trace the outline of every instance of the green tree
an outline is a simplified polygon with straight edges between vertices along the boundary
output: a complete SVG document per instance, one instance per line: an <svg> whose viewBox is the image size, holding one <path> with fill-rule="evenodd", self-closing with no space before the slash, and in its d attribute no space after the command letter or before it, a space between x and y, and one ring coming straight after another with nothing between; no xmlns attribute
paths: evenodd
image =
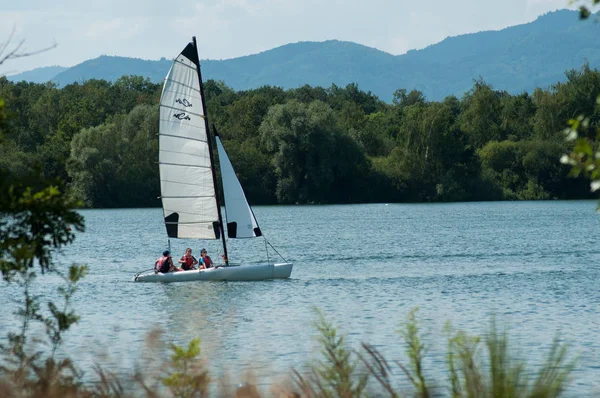
<svg viewBox="0 0 600 398"><path fill-rule="evenodd" d="M149 78L140 76L123 76L116 80L110 87L108 91L108 95L111 101L111 114L129 113L135 106L145 104L158 104L160 93L162 88L160 84L152 83Z"/></svg>
<svg viewBox="0 0 600 398"><path fill-rule="evenodd" d="M224 83L225 82L220 81L209 80L204 83L204 92L206 101L207 111L211 123L219 127L219 131L225 134L224 136L229 135L227 131L231 129L229 122L229 114L228 110L232 103L238 98L238 94Z"/></svg>
<svg viewBox="0 0 600 398"><path fill-rule="evenodd" d="M295 89L288 90L288 92L290 97L304 103L310 103L316 100L327 102L328 95L326 90L321 87L312 87L307 84Z"/></svg>
<svg viewBox="0 0 600 398"><path fill-rule="evenodd" d="M556 161L564 151L564 144L553 142L532 140L534 141L513 141L491 142L479 151L481 160L484 178L492 184L497 190L502 191L502 199L532 200L581 197L581 189L572 189L577 186L567 182L567 170Z"/></svg>
<svg viewBox="0 0 600 398"><path fill-rule="evenodd" d="M365 158L355 142L341 132L337 125L333 111L328 105L320 101L315 101L307 105L293 100L285 104L272 106L260 127L261 139L268 153L272 154L276 174L278 178L276 192L278 200L283 203L323 203L340 201L344 202L355 200L363 194L355 188L361 179L362 171L366 165Z"/></svg>
<svg viewBox="0 0 600 398"><path fill-rule="evenodd" d="M229 107L229 113L230 125L228 129L228 133L223 136L227 138L235 138L240 141L253 137L258 136L258 130L264 117L267 113L271 105L275 103L276 99L267 95L253 92L242 96Z"/></svg>
<svg viewBox="0 0 600 398"><path fill-rule="evenodd" d="M397 89L393 94L393 98L392 103L397 106L401 107L405 107L418 104L424 105L426 102L423 93L417 90L411 90L408 94L406 89Z"/></svg>
<svg viewBox="0 0 600 398"><path fill-rule="evenodd" d="M500 126L501 124L501 100L502 94L495 91L487 84L481 80L477 80L472 88L464 97L462 101L462 111L459 119L460 129L466 133L469 138L470 143L476 148L481 148L489 141L504 139Z"/></svg>
<svg viewBox="0 0 600 398"><path fill-rule="evenodd" d="M362 145L366 154L370 156L387 156L395 146L395 140L398 134L398 128L396 114L390 111L385 112L378 112L365 116L363 125L357 128L355 132L357 141Z"/></svg>
<svg viewBox="0 0 600 398"><path fill-rule="evenodd" d="M85 205L95 207L140 207L158 205L156 198L159 196L157 159L158 111L156 106L139 105L126 116L117 116L111 122L83 130L74 137L72 141L68 169L74 191L83 198Z"/></svg>
<svg viewBox="0 0 600 398"><path fill-rule="evenodd" d="M111 84L105 80L101 80L91 79L82 84L76 83L68 85L63 88L59 104L59 109L61 116L58 125L58 129L63 132L69 140L82 129L93 126L97 126L103 123L112 110L111 99L109 92Z"/></svg>
<svg viewBox="0 0 600 398"><path fill-rule="evenodd" d="M523 178L523 171L521 170L518 153L519 144L513 141L490 141L478 152L481 159L483 177L492 183L494 187L502 192L502 199L517 199L517 194L524 184Z"/></svg>
<svg viewBox="0 0 600 398"><path fill-rule="evenodd" d="M558 133L563 129L568 117L564 114L565 104L553 91L556 87L555 85L551 91L544 91L540 89L536 89L533 94L534 102L536 106L536 112L533 120L534 134L536 138L542 140L561 139Z"/></svg>
<svg viewBox="0 0 600 398"><path fill-rule="evenodd" d="M378 99L378 97L370 92L361 91L356 83L350 83L344 89L334 84L327 90L328 96L327 103L335 110L343 109L349 102L358 105L366 115L382 110L384 106L383 102Z"/></svg>
<svg viewBox="0 0 600 398"><path fill-rule="evenodd" d="M519 95L513 96L506 95L501 98L501 127L504 136L513 141L524 140L531 138L533 134L533 121L536 111L536 107L532 97L527 92Z"/></svg>
<svg viewBox="0 0 600 398"><path fill-rule="evenodd" d="M522 141L520 149L520 160L527 186L519 195L519 199L531 200L534 199L548 199L583 198L585 194L582 190L583 185L579 181L574 184L567 181L568 171L564 166L560 165L557 161L566 149L564 143L543 141Z"/></svg>

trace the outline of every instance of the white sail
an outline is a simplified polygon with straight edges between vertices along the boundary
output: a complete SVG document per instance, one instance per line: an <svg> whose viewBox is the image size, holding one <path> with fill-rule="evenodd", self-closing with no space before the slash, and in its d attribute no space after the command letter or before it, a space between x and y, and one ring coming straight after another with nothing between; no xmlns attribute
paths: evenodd
<svg viewBox="0 0 600 398"><path fill-rule="evenodd" d="M268 263L239 265L229 263L227 259L227 247L219 203L216 193L215 168L213 163L214 153L205 112L196 39L192 40L175 60L166 78L160 101L159 142L159 162L161 198L168 237L200 239L222 239L225 264L209 268L165 273L149 270L138 273L133 277L133 281L140 282L234 281L248 281L290 278L293 265L282 258L284 263ZM225 206L228 218L228 236L234 238L250 238L262 235L255 218L220 139L215 133L215 139L219 156Z"/></svg>
<svg viewBox="0 0 600 398"><path fill-rule="evenodd" d="M217 205L203 107L198 71L199 63L196 51L192 44L188 45L174 61L165 81L160 101L159 142L159 162L161 197L168 237L179 238L218 239L219 235Z"/></svg>
<svg viewBox="0 0 600 398"><path fill-rule="evenodd" d="M251 238L261 236L262 234L255 217L248 203L241 185L236 175L232 165L226 153L219 136L216 136L216 138L225 204L227 223L227 233L229 238Z"/></svg>

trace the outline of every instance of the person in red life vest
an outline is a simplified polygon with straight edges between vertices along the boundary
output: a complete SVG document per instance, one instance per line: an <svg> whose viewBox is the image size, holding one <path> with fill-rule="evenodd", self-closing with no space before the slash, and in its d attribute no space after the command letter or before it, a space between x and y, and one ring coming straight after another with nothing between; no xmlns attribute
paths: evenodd
<svg viewBox="0 0 600 398"><path fill-rule="evenodd" d="M181 264L181 268L185 271L189 270L193 270L197 269L194 267L197 263L198 265L198 260L193 256L192 255L192 249L190 248L186 248L185 254L177 261Z"/></svg>
<svg viewBox="0 0 600 398"><path fill-rule="evenodd" d="M201 263L203 266L203 268L211 268L213 265L211 258L207 255L207 253L206 249L203 248L201 251Z"/></svg>
<svg viewBox="0 0 600 398"><path fill-rule="evenodd" d="M154 267L155 273L164 273L173 272L178 270L174 265L169 250L164 250L161 257L156 261Z"/></svg>

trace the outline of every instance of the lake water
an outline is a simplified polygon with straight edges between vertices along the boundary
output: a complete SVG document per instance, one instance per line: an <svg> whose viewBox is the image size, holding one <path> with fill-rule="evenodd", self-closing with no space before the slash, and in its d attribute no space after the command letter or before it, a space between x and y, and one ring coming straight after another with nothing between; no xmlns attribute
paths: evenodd
<svg viewBox="0 0 600 398"><path fill-rule="evenodd" d="M579 356L570 395L600 395L600 216L595 212L596 202L504 202L440 204L374 204L368 205L255 207L255 213L267 238L287 260L295 263L291 280L255 282L194 282L178 284L132 284L133 273L149 268L168 244L160 209L83 210L88 230L57 257L58 264L88 263L90 271L76 296L75 310L83 318L66 336L65 351L87 370L94 361L127 371L136 363L151 327L161 327L170 341L182 344L199 335L212 373L230 372L238 380L238 373L251 368L263 383L274 379L260 377L289 375L291 368L302 369L304 364L319 353L314 324L317 307L346 334L349 346L358 348L361 341L376 345L388 359L405 360L404 350L397 332L411 309L419 307L418 318L430 349L425 362L428 375L439 384L446 384L444 323L449 319L456 328L479 334L486 332L492 316L509 328L511 341L517 352L534 368L543 360L557 332L570 347L571 354ZM253 262L266 259L264 240L229 240L230 260ZM215 241L171 240L172 252L180 256L189 245L197 256L201 247L206 247L214 260L219 258L219 244ZM40 277L35 291L45 297L54 297L58 282L56 277ZM10 317L15 305L7 304L1 310L0 337L15 324ZM0 298L7 303L19 290L3 284Z"/></svg>

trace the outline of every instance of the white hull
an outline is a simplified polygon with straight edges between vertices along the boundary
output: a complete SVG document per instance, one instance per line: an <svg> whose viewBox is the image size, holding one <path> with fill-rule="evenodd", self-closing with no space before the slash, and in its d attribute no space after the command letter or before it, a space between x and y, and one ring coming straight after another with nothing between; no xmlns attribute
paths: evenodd
<svg viewBox="0 0 600 398"><path fill-rule="evenodd" d="M212 268L201 270L182 271L164 274L151 272L134 275L133 282L161 282L165 283L195 281L251 281L275 279L284 279L290 277L293 265L292 263L280 263L278 264L262 264L222 266L217 268Z"/></svg>

